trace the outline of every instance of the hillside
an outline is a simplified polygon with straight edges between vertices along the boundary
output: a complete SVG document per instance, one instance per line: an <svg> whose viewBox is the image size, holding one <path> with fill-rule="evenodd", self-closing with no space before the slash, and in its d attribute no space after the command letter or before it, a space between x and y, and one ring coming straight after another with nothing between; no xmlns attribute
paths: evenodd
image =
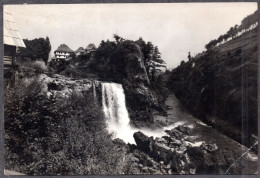
<svg viewBox="0 0 260 178"><path fill-rule="evenodd" d="M173 90L178 99L197 116L208 124L210 124L237 141L247 146L252 145L253 134L257 135L257 70L258 66L257 61L258 39L257 28L245 33L240 36L229 41L224 44L212 48L174 69L168 82L169 89Z"/></svg>

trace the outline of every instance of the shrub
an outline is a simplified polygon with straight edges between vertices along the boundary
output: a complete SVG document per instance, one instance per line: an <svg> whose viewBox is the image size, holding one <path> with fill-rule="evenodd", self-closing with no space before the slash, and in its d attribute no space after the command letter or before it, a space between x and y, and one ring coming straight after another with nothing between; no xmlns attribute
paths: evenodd
<svg viewBox="0 0 260 178"><path fill-rule="evenodd" d="M94 174L116 174L121 173L122 167L123 152L118 151L119 148L112 141L112 135L107 132L106 126L100 106L93 102L92 94L85 92L81 94L74 93L68 98L56 98L50 97L49 100L41 90L43 88L40 81L33 79L30 83L26 83L21 79L14 88L10 88L5 94L5 168L18 171L30 175L71 175Z"/></svg>
<svg viewBox="0 0 260 178"><path fill-rule="evenodd" d="M19 61L17 63L19 67L18 69L19 77L26 78L31 78L36 77L41 74L43 73L47 73L48 71L48 69L46 65L43 61Z"/></svg>
<svg viewBox="0 0 260 178"><path fill-rule="evenodd" d="M45 62L41 61L34 61L36 62L32 62L31 65L32 68L35 69L36 72L41 73L45 72L47 70L47 66L46 66Z"/></svg>

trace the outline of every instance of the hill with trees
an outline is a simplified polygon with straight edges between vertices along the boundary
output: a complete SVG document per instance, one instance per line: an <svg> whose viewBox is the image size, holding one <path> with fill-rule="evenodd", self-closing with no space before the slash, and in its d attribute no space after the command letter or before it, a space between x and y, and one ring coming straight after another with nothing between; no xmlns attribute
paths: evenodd
<svg viewBox="0 0 260 178"><path fill-rule="evenodd" d="M258 29L253 27L257 25L256 20L256 12L242 20L242 25L233 27L223 37L224 41L227 35L233 39L216 47L212 47L212 45L207 44L208 50L195 57L190 61L183 63L171 72L171 76L168 82L168 86L173 90L176 95L185 106L190 109L192 113L207 123L211 125L237 141L249 147L252 145L252 139L257 133L257 90L258 52ZM245 32L239 36L236 34L241 30Z"/></svg>

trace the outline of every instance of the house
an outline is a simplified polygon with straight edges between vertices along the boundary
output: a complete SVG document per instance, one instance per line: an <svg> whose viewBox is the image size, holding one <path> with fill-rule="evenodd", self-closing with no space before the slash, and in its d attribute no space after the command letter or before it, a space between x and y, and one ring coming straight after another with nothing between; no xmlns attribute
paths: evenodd
<svg viewBox="0 0 260 178"><path fill-rule="evenodd" d="M97 49L95 45L96 44L90 43L85 49L86 53L89 54L93 55L97 50Z"/></svg>
<svg viewBox="0 0 260 178"><path fill-rule="evenodd" d="M76 56L79 56L85 54L85 49L83 47L79 47L76 51Z"/></svg>
<svg viewBox="0 0 260 178"><path fill-rule="evenodd" d="M71 57L74 53L74 51L69 48L66 44L62 44L57 48L58 49L54 51L55 57L55 61L66 61L71 59Z"/></svg>
<svg viewBox="0 0 260 178"><path fill-rule="evenodd" d="M13 15L9 12L4 9L4 25L3 23L4 29L4 60L4 78L8 78L11 79L14 73L16 57L16 54L20 47L21 48L26 48L26 47L20 34L16 26L16 24Z"/></svg>

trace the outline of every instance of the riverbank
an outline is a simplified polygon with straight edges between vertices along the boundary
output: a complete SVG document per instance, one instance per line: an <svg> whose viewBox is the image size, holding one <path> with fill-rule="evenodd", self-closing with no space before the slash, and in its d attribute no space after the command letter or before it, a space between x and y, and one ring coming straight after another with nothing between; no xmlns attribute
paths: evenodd
<svg viewBox="0 0 260 178"><path fill-rule="evenodd" d="M250 147L254 144L257 133L257 76L258 64L257 60L258 42L258 33L256 28L221 45L212 48L196 56L189 61L183 63L171 72L171 76L168 82L169 89L174 92L176 96L184 106L188 108L191 113L206 123L213 126L223 133L234 139L245 146ZM253 149L257 152L257 147Z"/></svg>
<svg viewBox="0 0 260 178"><path fill-rule="evenodd" d="M212 127L207 125L190 114L188 110L180 103L173 93L170 93L166 101L166 105L168 106L168 117L163 119L170 125L164 127L156 133L154 133L155 137L149 137L142 133L142 129L134 134L135 141L138 146L130 145L130 155L134 157L133 160L139 160L136 164L138 169L139 169L145 173L158 173L158 171L163 174L173 173L174 174L257 174L257 164L258 158L256 154L255 154L246 147L221 133ZM140 159L140 154L144 154L157 163L149 164L145 161ZM168 161L171 156L176 161ZM154 167L161 167L159 170Z"/></svg>

